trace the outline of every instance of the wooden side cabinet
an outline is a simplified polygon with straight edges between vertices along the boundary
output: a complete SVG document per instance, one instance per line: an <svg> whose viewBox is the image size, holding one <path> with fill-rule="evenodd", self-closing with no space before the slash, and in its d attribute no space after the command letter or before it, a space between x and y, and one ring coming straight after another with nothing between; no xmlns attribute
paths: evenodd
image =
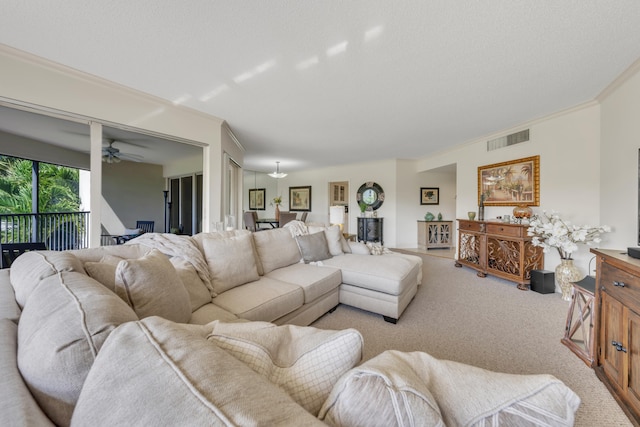
<svg viewBox="0 0 640 427"><path fill-rule="evenodd" d="M453 230L453 221L432 221L418 220L418 248L420 249L427 250L433 248L452 248Z"/></svg>
<svg viewBox="0 0 640 427"><path fill-rule="evenodd" d="M609 389L623 409L636 425L640 425L640 260L629 257L623 250L613 250L591 249L597 258L596 271L596 311L597 360L596 373Z"/></svg>
<svg viewBox="0 0 640 427"><path fill-rule="evenodd" d="M375 242L379 243L383 246L383 218L379 217L358 217L357 221L358 229L357 238L359 242Z"/></svg>
<svg viewBox="0 0 640 427"><path fill-rule="evenodd" d="M527 290L530 283L530 271L535 270L542 270L544 266L544 260L542 248L531 245L531 237L527 236L527 225L504 223L497 221L476 221L458 219L458 256L455 267L468 266L478 271L478 276L483 277L489 274L517 283L519 289Z"/></svg>

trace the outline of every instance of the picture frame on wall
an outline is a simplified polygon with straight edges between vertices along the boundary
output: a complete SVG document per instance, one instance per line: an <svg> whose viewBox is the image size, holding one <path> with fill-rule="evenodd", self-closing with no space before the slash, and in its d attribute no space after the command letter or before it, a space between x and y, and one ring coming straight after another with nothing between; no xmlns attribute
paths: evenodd
<svg viewBox="0 0 640 427"><path fill-rule="evenodd" d="M266 189L262 188L258 189L249 189L249 210L265 210L265 197Z"/></svg>
<svg viewBox="0 0 640 427"><path fill-rule="evenodd" d="M484 198L483 202L485 206L539 206L540 194L539 180L540 176L540 155L478 167L478 203Z"/></svg>
<svg viewBox="0 0 640 427"><path fill-rule="evenodd" d="M294 211L311 212L311 186L299 186L297 187L289 187L289 211Z"/></svg>
<svg viewBox="0 0 640 427"><path fill-rule="evenodd" d="M420 187L420 205L439 205L439 188L435 187Z"/></svg>

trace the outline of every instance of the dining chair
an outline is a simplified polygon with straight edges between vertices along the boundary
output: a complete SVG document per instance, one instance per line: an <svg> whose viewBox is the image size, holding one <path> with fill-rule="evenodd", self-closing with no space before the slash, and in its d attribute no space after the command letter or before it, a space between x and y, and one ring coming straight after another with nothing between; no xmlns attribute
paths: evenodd
<svg viewBox="0 0 640 427"><path fill-rule="evenodd" d="M304 221L305 223L308 215L308 212L303 212L301 216L300 221L304 223Z"/></svg>
<svg viewBox="0 0 640 427"><path fill-rule="evenodd" d="M256 222L257 218L257 213L254 211L245 211L243 214L243 219L246 230L247 229L253 232L258 231L259 229Z"/></svg>
<svg viewBox="0 0 640 427"><path fill-rule="evenodd" d="M28 251L35 250L47 250L46 246L44 242L33 242L29 243L6 243L0 244L0 269L9 268L12 262L19 256Z"/></svg>
<svg viewBox="0 0 640 427"><path fill-rule="evenodd" d="M297 213L293 212L281 211L279 215L279 220L278 227L282 227L287 223L296 219Z"/></svg>

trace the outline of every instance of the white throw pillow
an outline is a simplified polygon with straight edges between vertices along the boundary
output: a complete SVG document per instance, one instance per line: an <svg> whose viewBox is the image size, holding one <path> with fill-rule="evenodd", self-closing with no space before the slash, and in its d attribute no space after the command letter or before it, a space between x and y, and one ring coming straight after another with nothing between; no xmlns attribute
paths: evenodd
<svg viewBox="0 0 640 427"><path fill-rule="evenodd" d="M115 289L117 295L125 301L136 313L141 318L152 316L159 316L177 322L184 323L188 322L191 316L191 306L188 293L168 257L156 249L154 249L140 259L121 260L116 269Z"/></svg>
<svg viewBox="0 0 640 427"><path fill-rule="evenodd" d="M290 325L277 326L266 322L234 323L223 323L216 321L207 325L213 328L207 339L224 349L272 382L280 386L297 402L312 414L316 415L337 381L342 375L358 363L362 359L363 340L361 335L356 329L347 329L340 331L322 330L315 328Z"/></svg>
<svg viewBox="0 0 640 427"><path fill-rule="evenodd" d="M210 274L214 291L218 295L228 290L240 285L258 280L259 277L253 250L252 234L220 239L204 239L202 243L206 260L209 267Z"/></svg>
<svg viewBox="0 0 640 427"><path fill-rule="evenodd" d="M410 365L394 359L392 354L386 352L373 358L343 375L335 386L318 414L319 419L332 426L366 427L409 426L422 426L445 427L437 402L427 387L427 382L419 378L425 373L416 373Z"/></svg>
<svg viewBox="0 0 640 427"><path fill-rule="evenodd" d="M410 388L427 397L427 389L435 400L445 424L449 426L518 426L522 425L573 426L575 414L580 404L580 398L561 381L550 375L522 375L498 373L451 361L439 360L423 352L406 353L393 350L388 350L346 374L336 386L320 411L319 418L335 425L355 425L348 422L357 418L356 408L349 405L359 398L366 402L376 399L382 400L365 412L360 411L361 417L370 416L369 422L363 425L378 425L374 422L383 415L383 409L393 402L383 402L384 398L393 399L391 395L379 396L383 389L389 391L399 385L401 389ZM402 408L407 414L425 412L427 400L415 399L403 402ZM365 384L368 394L357 396L357 383L364 374L378 376L377 387ZM386 388L384 383L393 384L391 388Z"/></svg>

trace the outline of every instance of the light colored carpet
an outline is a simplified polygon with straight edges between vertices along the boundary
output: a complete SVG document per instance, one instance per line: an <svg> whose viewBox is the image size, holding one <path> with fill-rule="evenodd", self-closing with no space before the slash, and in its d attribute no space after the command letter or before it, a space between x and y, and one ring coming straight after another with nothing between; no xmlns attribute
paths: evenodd
<svg viewBox="0 0 640 427"><path fill-rule="evenodd" d="M328 329L355 328L363 334L365 346L364 355L365 361L388 349L407 351L422 351L441 359L453 360L495 371L523 374L552 374L561 380L580 396L582 403L577 413L576 426L628 426L632 425L608 391L592 370L559 341L563 335L569 303L562 300L559 294L540 294L535 292L518 290L513 283L493 277L479 278L473 270L466 268L456 268L452 260L435 256L421 255L424 261L424 281L417 294L396 325L385 322L381 316L341 304L335 312L324 316L311 326Z"/></svg>

